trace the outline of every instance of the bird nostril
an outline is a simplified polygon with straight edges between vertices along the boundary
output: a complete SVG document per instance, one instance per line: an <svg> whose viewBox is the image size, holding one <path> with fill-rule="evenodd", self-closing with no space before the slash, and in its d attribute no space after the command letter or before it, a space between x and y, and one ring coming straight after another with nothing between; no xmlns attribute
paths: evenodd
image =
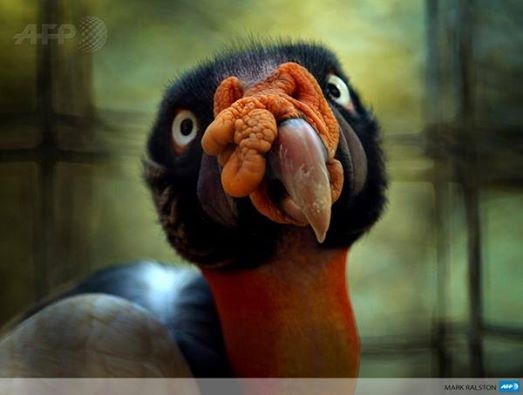
<svg viewBox="0 0 523 395"><path fill-rule="evenodd" d="M270 199L274 204L278 206L281 201L288 195L288 193L280 179L273 178L268 180L267 185L267 194Z"/></svg>

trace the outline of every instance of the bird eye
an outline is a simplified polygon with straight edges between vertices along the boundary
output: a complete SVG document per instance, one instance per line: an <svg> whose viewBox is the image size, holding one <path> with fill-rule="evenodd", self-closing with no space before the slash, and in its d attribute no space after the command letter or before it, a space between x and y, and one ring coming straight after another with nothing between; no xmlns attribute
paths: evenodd
<svg viewBox="0 0 523 395"><path fill-rule="evenodd" d="M337 103L342 106L347 108L351 106L351 98L349 90L347 84L339 77L333 74L329 74L327 81L327 91L331 98Z"/></svg>
<svg viewBox="0 0 523 395"><path fill-rule="evenodd" d="M175 148L177 152L183 151L190 142L196 137L198 129L197 120L193 113L187 110L180 110L176 115L172 124L172 138Z"/></svg>

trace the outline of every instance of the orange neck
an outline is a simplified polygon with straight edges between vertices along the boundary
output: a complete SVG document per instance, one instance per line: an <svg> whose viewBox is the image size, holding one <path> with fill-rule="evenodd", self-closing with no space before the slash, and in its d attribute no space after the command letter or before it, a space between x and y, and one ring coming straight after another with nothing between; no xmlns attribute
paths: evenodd
<svg viewBox="0 0 523 395"><path fill-rule="evenodd" d="M281 254L268 264L256 268L230 272L209 269L202 271L213 292L220 318L227 351L234 372L239 377L356 377L359 364L359 341L346 281L346 263L348 250L320 250L315 248L309 251Z"/></svg>

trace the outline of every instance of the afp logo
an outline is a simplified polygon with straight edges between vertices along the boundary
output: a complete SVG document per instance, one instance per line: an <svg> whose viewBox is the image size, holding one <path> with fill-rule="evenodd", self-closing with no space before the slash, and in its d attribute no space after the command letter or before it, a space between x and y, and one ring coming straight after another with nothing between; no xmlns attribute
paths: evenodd
<svg viewBox="0 0 523 395"><path fill-rule="evenodd" d="M34 24L26 25L23 31L14 35L13 38L15 45L29 44L34 45L39 44L44 45L49 45L51 41L55 41L59 45L64 45L66 41L75 39L78 49L84 52L94 52L102 48L106 43L108 36L108 30L103 20L99 18L91 16L87 16L80 19L79 24L65 24L45 23L40 25Z"/></svg>
<svg viewBox="0 0 523 395"><path fill-rule="evenodd" d="M519 380L500 380L498 384L498 392L501 393L520 393L520 384Z"/></svg>

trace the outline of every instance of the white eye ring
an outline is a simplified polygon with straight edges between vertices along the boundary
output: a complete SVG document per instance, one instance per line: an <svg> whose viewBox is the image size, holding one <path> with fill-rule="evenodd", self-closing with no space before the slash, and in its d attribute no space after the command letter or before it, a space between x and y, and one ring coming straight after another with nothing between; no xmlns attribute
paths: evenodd
<svg viewBox="0 0 523 395"><path fill-rule="evenodd" d="M341 78L333 74L329 74L327 81L327 91L330 97L337 103L342 106L347 108L351 106L351 98L348 86Z"/></svg>
<svg viewBox="0 0 523 395"><path fill-rule="evenodd" d="M189 143L193 141L197 134L198 128L197 120L194 114L187 110L180 110L176 115L172 124L171 132L172 134L172 138L176 148L180 150L186 147Z"/></svg>

